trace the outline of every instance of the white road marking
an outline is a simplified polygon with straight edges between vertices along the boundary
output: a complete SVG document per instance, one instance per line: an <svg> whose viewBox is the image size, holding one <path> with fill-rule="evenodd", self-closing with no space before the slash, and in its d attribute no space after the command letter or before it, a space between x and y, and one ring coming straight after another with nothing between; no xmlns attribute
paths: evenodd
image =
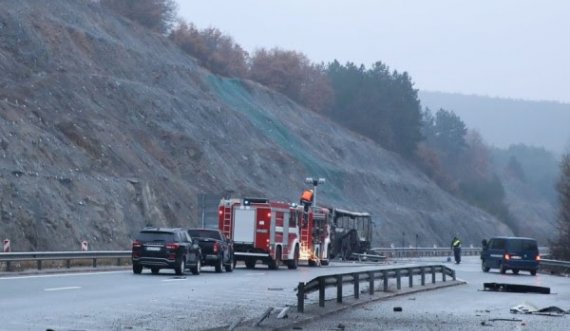
<svg viewBox="0 0 570 331"><path fill-rule="evenodd" d="M182 281L186 280L185 276L184 278L174 278L164 279L161 281L166 282L181 281Z"/></svg>
<svg viewBox="0 0 570 331"><path fill-rule="evenodd" d="M72 290L79 289L82 287L76 286L69 286L71 287L67 287L51 288L47 288L43 290L45 291L55 291Z"/></svg>

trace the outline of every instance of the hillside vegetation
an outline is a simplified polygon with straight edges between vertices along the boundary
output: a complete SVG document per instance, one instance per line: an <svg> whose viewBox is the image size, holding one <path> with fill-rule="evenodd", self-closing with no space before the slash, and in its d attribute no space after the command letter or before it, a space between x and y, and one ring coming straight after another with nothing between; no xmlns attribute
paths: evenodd
<svg viewBox="0 0 570 331"><path fill-rule="evenodd" d="M92 249L126 249L132 237L142 226L194 226L199 224L197 197L201 193L220 194L232 189L234 196L263 196L296 202L306 176L326 177L327 183L319 188L318 203L371 213L376 224L375 245L408 244L447 245L454 234L463 238L465 244L479 244L481 239L496 234L512 234L511 230L494 217L455 198L442 190L420 171L396 154L383 149L371 139L355 133L271 90L249 80L222 78L205 69L168 39L116 14L99 3L90 1L0 1L0 112L0 236L11 239L13 251L78 249L80 241L88 240Z"/></svg>

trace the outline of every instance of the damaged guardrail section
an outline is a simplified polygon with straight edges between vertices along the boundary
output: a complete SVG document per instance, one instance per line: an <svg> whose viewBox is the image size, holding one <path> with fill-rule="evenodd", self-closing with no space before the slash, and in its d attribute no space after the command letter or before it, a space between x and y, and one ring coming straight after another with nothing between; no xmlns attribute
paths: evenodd
<svg viewBox="0 0 570 331"><path fill-rule="evenodd" d="M547 259L542 259L540 262L539 267L541 272L547 272L551 274L562 275L566 275L570 274L570 261L551 260Z"/></svg>
<svg viewBox="0 0 570 331"><path fill-rule="evenodd" d="M297 288L297 309L300 314L304 312L305 295L312 292L319 291L319 307L325 307L325 289L328 287L336 287L336 303L342 303L343 293L343 285L352 283L354 287L354 295L355 299L359 299L360 289L360 282L366 282L369 284L368 289L369 294L373 296L375 289L375 281L383 281L383 292L388 292L388 279L395 279L397 291L401 289L401 283L403 278L407 278L409 288L413 287L413 276L420 276L420 286L426 286L426 277L431 276L431 283L436 283L436 274L441 274L441 281L445 282L448 276L456 280L455 270L442 265L429 265L425 266L403 267L396 268L372 270L319 276L306 283L300 282Z"/></svg>

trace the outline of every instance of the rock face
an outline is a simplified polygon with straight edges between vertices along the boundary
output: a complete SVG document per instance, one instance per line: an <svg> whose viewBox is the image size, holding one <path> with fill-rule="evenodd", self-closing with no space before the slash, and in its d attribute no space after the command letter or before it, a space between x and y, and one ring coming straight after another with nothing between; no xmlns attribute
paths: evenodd
<svg viewBox="0 0 570 331"><path fill-rule="evenodd" d="M308 176L326 177L327 183L318 188L318 203L371 213L376 224L375 245L416 245L447 245L455 233L461 236L466 244L478 244L482 238L496 234L510 234L511 230L488 214L471 207L443 192L419 171L394 154L273 92L252 82L217 77L202 68L167 40L109 12L93 1L30 1L9 0L0 2L0 176L0 236L11 239L13 251L42 250L79 250L81 240L87 240L91 250L128 249L133 235L143 226L196 226L199 222L197 203L199 193L219 194L232 189L234 196L263 196L295 202L304 186L303 179Z"/></svg>

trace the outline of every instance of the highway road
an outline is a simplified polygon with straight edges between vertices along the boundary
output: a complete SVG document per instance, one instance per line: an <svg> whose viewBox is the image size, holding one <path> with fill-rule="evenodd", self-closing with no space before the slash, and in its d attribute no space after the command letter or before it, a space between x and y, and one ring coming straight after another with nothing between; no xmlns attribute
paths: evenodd
<svg viewBox="0 0 570 331"><path fill-rule="evenodd" d="M252 270L238 267L233 273L215 273L212 268L204 267L201 275L176 277L172 271L165 270L156 276L145 270L142 275L134 275L129 271L118 271L0 277L0 331L39 330L178 330L201 330L229 325L240 318L248 319L258 317L267 307L284 307L296 304L295 288L300 281L306 281L323 274L364 270L382 267L355 263L316 268L301 267L297 270L282 269L271 271L262 266ZM528 326L546 325L551 330L557 330L555 321L568 322L568 317L522 316L509 314L509 308L526 301L540 307L555 305L565 309L570 309L570 289L568 279L545 275L531 276L522 272L518 275L501 275L496 272L485 274L480 271L477 258L466 258L462 265L446 264L457 269L458 277L466 280L468 284L381 301L323 318L317 322L300 326L303 330L340 330L339 326L345 326L345 330L469 330L481 327L480 322L495 318L524 318ZM550 286L554 295L481 292L483 282L506 282ZM433 260L403 261L399 264L433 264L442 262L440 258ZM514 322L489 322L494 328L501 324L513 328L522 326ZM391 309L400 305L404 311L396 313ZM309 296L307 304L315 303L315 296Z"/></svg>

